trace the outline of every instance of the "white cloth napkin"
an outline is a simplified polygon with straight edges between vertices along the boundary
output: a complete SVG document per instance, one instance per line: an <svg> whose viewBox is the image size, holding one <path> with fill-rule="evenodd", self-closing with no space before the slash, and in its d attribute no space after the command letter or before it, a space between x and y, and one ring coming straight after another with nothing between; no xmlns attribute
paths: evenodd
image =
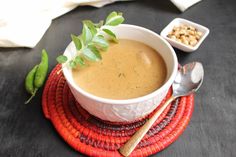
<svg viewBox="0 0 236 157"><path fill-rule="evenodd" d="M52 20L57 17L70 11L80 5L88 5L96 7L101 7L107 4L112 3L116 1L127 1L125 0L0 0L0 47L33 47L37 44L44 34L50 25ZM184 11L191 6L201 0L170 0L182 11Z"/></svg>
<svg viewBox="0 0 236 157"><path fill-rule="evenodd" d="M0 47L33 47L37 44L44 34L50 25L52 20L57 17L70 11L80 5L88 5L96 7L101 7L107 4L117 1L122 1L120 0L0 0Z"/></svg>
<svg viewBox="0 0 236 157"><path fill-rule="evenodd" d="M202 0L171 0L171 1L175 6L176 4L176 6L179 10L183 12L190 7L195 4L201 1Z"/></svg>

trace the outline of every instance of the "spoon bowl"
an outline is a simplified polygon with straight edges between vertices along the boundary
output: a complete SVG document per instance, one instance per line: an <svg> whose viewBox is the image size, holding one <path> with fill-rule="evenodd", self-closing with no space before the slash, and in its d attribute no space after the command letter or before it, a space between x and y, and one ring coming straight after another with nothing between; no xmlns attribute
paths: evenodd
<svg viewBox="0 0 236 157"><path fill-rule="evenodd" d="M201 63L197 62L193 62L188 64L187 64L179 69L179 70L173 84L172 85L173 92L173 96L176 97L188 95L197 91L200 87L203 81L204 73L203 67Z"/></svg>
<svg viewBox="0 0 236 157"><path fill-rule="evenodd" d="M148 131L161 114L172 101L179 97L189 95L197 91L200 87L203 81L204 76L204 72L202 64L199 62L194 62L187 64L180 68L172 86L173 92L172 96L168 99L160 109L156 111L152 117L130 138L125 144L125 145L120 148L119 151L123 156L129 156Z"/></svg>

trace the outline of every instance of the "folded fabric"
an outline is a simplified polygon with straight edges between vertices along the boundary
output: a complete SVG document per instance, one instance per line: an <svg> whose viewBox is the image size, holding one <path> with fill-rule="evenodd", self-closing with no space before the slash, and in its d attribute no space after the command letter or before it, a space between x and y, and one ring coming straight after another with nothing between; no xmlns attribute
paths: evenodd
<svg viewBox="0 0 236 157"><path fill-rule="evenodd" d="M176 4L176 6L179 10L183 12L190 7L197 3L201 1L202 0L171 0L171 1L175 6Z"/></svg>
<svg viewBox="0 0 236 157"><path fill-rule="evenodd" d="M44 34L50 25L52 20L53 19L62 15L70 11L80 5L80 6L84 5L88 5L96 7L101 7L107 4L112 3L116 1L128 1L126 0L39 0L35 1L31 0L2 0L0 7L0 47L33 47L37 44ZM170 0L182 11L184 11L191 6L202 0Z"/></svg>
<svg viewBox="0 0 236 157"><path fill-rule="evenodd" d="M66 13L70 11L80 5L88 5L96 7L101 7L107 4L112 3L116 1L123 1L121 0L42 0L38 1L26 0L5 0L1 1L0 10L0 47L33 47L37 44L44 34L50 25L52 20L53 19Z"/></svg>

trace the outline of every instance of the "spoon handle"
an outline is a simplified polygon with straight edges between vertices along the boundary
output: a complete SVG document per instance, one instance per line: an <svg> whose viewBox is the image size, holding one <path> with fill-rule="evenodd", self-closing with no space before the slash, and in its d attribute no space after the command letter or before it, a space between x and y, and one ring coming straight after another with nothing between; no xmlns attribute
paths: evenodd
<svg viewBox="0 0 236 157"><path fill-rule="evenodd" d="M160 109L156 111L152 117L147 121L146 122L130 139L119 149L119 151L122 155L126 157L130 155L135 148L145 135L154 123L165 109L169 104L171 102L176 98L172 95L164 104Z"/></svg>

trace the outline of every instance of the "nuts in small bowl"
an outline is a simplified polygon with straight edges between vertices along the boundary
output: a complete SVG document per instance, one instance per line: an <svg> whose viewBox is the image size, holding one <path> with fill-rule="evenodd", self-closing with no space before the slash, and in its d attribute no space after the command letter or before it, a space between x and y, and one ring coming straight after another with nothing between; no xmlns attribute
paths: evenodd
<svg viewBox="0 0 236 157"><path fill-rule="evenodd" d="M175 18L168 26L165 27L161 33L161 36L165 38L172 46L177 48L186 52L191 52L196 50L200 45L209 33L209 29L205 27L187 20L179 18Z"/></svg>
<svg viewBox="0 0 236 157"><path fill-rule="evenodd" d="M179 26L174 26L174 27L171 32L170 31L168 35L166 36L169 38L175 40L182 43L186 45L189 45L194 47L200 39L202 35L202 32L198 31L197 29L192 26L185 25L181 25Z"/></svg>

